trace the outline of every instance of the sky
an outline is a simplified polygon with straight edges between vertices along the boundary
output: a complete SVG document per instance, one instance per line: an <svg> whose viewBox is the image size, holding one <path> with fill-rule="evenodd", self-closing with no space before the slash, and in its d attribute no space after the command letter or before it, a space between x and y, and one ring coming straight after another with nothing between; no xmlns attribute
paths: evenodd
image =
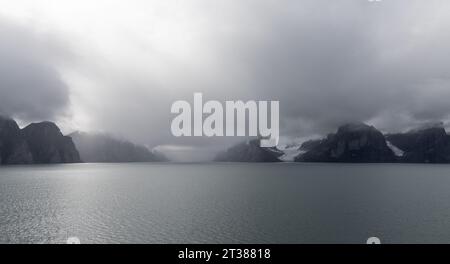
<svg viewBox="0 0 450 264"><path fill-rule="evenodd" d="M384 132L405 131L429 122L443 121L447 128L450 124L450 2L446 0L385 0L378 2L363 0L146 0L77 0L0 0L0 111L17 119L21 125L42 120L55 121L66 134L75 131L106 132L162 151L178 160L202 160L242 139L216 138L174 138L169 129L174 116L169 110L175 100L193 101L193 92L202 92L205 100L280 100L280 142L298 141L327 134L343 123L359 121L373 125Z"/></svg>

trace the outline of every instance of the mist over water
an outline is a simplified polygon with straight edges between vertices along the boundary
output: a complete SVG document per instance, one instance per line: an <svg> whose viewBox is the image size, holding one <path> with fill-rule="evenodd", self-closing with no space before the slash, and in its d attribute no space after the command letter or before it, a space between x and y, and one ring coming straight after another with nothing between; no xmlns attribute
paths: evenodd
<svg viewBox="0 0 450 264"><path fill-rule="evenodd" d="M368 237L377 236L385 243L450 243L450 235L442 230L450 230L450 177L450 165L412 165L390 164L356 165L348 164L163 164L136 163L132 164L92 164L0 167L0 243L65 243L67 238L76 236L84 243L365 243Z"/></svg>

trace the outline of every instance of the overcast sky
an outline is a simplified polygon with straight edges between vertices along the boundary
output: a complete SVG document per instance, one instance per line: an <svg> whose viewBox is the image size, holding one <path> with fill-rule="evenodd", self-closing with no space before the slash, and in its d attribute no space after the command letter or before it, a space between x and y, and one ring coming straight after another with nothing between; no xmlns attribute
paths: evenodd
<svg viewBox="0 0 450 264"><path fill-rule="evenodd" d="M450 0L385 0L378 2L363 0L272 0L161 0L157 1L141 0L76 0L0 0L0 111L18 119L24 124L34 121L49 120L57 122L66 134L75 130L108 132L135 142L193 158L192 153L205 158L230 143L223 139L174 138L170 132L170 106L176 100L192 100L193 92L203 92L205 99L228 100L279 100L282 142L322 135L335 130L338 125L351 121L367 122L386 132L407 130L426 122L441 120L448 124L450 114Z"/></svg>

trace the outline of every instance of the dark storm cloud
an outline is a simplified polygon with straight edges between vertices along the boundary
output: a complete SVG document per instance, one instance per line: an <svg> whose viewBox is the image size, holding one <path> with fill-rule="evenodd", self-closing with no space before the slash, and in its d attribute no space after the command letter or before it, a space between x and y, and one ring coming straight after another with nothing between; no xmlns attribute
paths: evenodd
<svg viewBox="0 0 450 264"><path fill-rule="evenodd" d="M0 19L0 113L29 121L52 120L57 116L64 115L69 97L67 85L63 82L57 69L58 58L63 52L61 48L57 42L53 42L52 37L45 34L38 34L31 30L5 21Z"/></svg>
<svg viewBox="0 0 450 264"><path fill-rule="evenodd" d="M368 122L385 131L405 130L425 122L448 119L450 112L450 72L450 20L446 14L450 9L449 1L437 0L425 1L405 0L374 2L359 0L336 1L316 0L292 1L251 1L195 1L188 13L196 26L188 32L197 32L192 37L199 46L180 59L152 49L153 41L141 42L142 54L146 59L143 68L125 68L120 65L102 67L100 73L94 69L92 74L109 89L91 91L104 101L96 102L92 115L101 124L100 128L118 132L135 140L153 146L158 144L198 146L215 146L226 143L227 139L185 138L174 138L170 133L170 122L173 117L170 113L170 104L179 99L191 101L193 92L203 92L206 100L280 100L281 135L290 138L322 135L335 130L342 123L354 121Z"/></svg>
<svg viewBox="0 0 450 264"><path fill-rule="evenodd" d="M444 1L385 1L378 3L363 1L283 1L260 6L259 10L249 14L253 19L244 18L244 27L251 21L259 21L237 36L230 35L218 40L228 68L239 69L247 74L252 85L247 87L255 97L280 99L281 103L281 117L285 136L307 136L312 133L324 134L344 122L377 120L376 124L383 130L401 130L421 122L448 118L450 107L447 99L450 95L450 20L442 15L442 10L448 10L449 4ZM398 118L397 123L386 121L394 115Z"/></svg>
<svg viewBox="0 0 450 264"><path fill-rule="evenodd" d="M352 121L368 122L387 132L407 130L423 123L441 120L448 124L450 119L450 20L450 2L446 0L387 0L376 2L361 0L223 0L155 1L129 1L119 8L104 8L100 2L96 8L88 9L94 4L86 4L79 9L92 17L76 14L69 20L70 27L62 23L57 25L79 57L77 61L69 63L71 104L75 119L83 125L78 129L99 130L116 134L151 147L162 144L172 151L195 152L202 148L204 153L213 152L229 144L228 139L216 138L174 138L170 132L170 106L176 100L192 101L193 92L203 92L205 100L280 100L281 135L290 139L321 135L334 131L339 124ZM15 84L15 88L9 89L2 86L0 102L4 110L32 117L56 115L67 105L68 93L58 73L60 69L54 61L65 57L46 48L47 43L30 31L9 25L0 27L8 38L0 43L0 55L9 57L18 70L0 71L1 77ZM56 14L57 20L72 15L71 11L63 16ZM2 69L9 65L0 61Z"/></svg>

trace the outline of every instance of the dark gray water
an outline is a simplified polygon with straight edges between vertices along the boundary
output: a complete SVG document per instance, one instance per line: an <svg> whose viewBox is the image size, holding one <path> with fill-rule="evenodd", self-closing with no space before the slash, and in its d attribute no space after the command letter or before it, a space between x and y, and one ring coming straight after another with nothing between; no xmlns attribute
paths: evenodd
<svg viewBox="0 0 450 264"><path fill-rule="evenodd" d="M450 243L450 165L384 165L296 164L231 164L93 164L0 167L0 243L65 243L68 237L76 236L84 243L365 243L368 237L377 236L385 243Z"/></svg>

